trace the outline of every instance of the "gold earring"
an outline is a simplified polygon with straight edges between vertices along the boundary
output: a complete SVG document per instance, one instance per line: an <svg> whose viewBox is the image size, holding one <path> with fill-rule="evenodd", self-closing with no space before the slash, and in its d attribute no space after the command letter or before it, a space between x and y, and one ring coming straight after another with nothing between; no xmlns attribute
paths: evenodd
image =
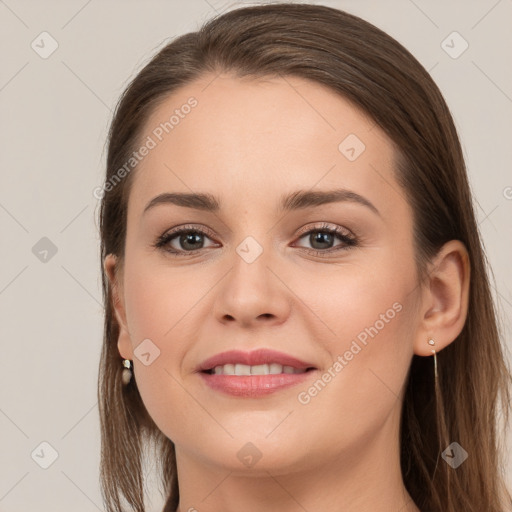
<svg viewBox="0 0 512 512"><path fill-rule="evenodd" d="M131 361L128 359L124 359L122 363L124 368L122 372L122 381L124 386L128 385L132 377L132 370L131 372L132 365Z"/></svg>
<svg viewBox="0 0 512 512"><path fill-rule="evenodd" d="M432 350L434 361L434 368L436 384L437 386L437 380L438 376L437 369L437 362L436 351L433 347ZM431 338L427 341L430 346L434 346L435 345L435 341Z"/></svg>

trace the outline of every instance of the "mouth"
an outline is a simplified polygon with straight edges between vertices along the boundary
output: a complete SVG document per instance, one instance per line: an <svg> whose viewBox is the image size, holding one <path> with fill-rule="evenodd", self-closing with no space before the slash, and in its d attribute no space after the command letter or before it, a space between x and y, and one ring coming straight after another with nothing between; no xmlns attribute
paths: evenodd
<svg viewBox="0 0 512 512"><path fill-rule="evenodd" d="M222 353L212 357L201 363L197 370L205 383L212 389L219 392L237 397L254 398L270 394L275 392L303 382L319 369L311 364L284 353L264 349L260 349L252 352L232 351Z"/></svg>

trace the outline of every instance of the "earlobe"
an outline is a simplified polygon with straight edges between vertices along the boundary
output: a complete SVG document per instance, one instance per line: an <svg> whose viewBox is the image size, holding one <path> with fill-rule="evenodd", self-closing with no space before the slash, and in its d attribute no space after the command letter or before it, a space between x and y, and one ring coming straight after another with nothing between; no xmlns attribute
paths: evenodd
<svg viewBox="0 0 512 512"><path fill-rule="evenodd" d="M427 342L431 339L435 340L436 353L454 341L463 329L466 320L469 300L470 266L469 257L465 245L457 240L451 240L441 248L433 263L428 277L428 281L423 293L421 313L414 346L414 354L422 356L432 356L432 346Z"/></svg>
<svg viewBox="0 0 512 512"><path fill-rule="evenodd" d="M111 292L112 304L115 315L119 328L118 348L121 358L133 360L133 351L130 337L127 325L122 283L122 274L119 270L117 257L113 254L109 254L105 257L104 264L104 271L108 278Z"/></svg>

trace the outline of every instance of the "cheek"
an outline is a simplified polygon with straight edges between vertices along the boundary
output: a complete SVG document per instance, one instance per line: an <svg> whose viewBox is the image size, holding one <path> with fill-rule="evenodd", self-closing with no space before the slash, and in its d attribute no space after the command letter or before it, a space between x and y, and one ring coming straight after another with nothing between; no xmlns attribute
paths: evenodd
<svg viewBox="0 0 512 512"><path fill-rule="evenodd" d="M409 303L410 286L407 279L388 278L379 280L370 275L349 276L347 272L338 282L334 279L317 282L325 292L322 296L319 292L311 297L317 304L318 315L336 333L325 336L317 344L330 356L332 363L321 372L317 381L310 387L297 390L297 419L302 419L306 424L313 417L321 420L325 428L325 438L335 439L338 446L361 448L373 438L400 403L399 399L406 377L413 351L411 334L415 314ZM311 451L321 450L323 441L315 438L311 442Z"/></svg>
<svg viewBox="0 0 512 512"><path fill-rule="evenodd" d="M361 413L360 403L372 406L375 417L385 415L387 410L394 405L405 379L413 353L412 339L416 314L412 301L416 284L414 266L396 258L390 253L387 258L385 253L374 259L373 265L344 265L334 272L331 267L323 273L316 273L314 280L315 286L297 280L294 289L298 296L306 298L307 306L300 315L307 320L306 330L316 334L315 341L319 348L328 354L333 364L329 364L331 378L327 375L329 382L314 399L320 409L339 403L342 410L332 411L334 417L346 417L352 410L356 415L352 419L358 423L356 416ZM340 396L344 397L341 407Z"/></svg>
<svg viewBox="0 0 512 512"><path fill-rule="evenodd" d="M162 350L178 350L181 344L171 342L189 321L190 314L196 305L211 286L203 274L196 279L191 279L191 273L159 263L153 263L149 257L145 261L140 258L127 271L126 296L128 324L133 345L145 338L149 338Z"/></svg>
<svg viewBox="0 0 512 512"><path fill-rule="evenodd" d="M375 258L371 265L348 263L337 266L329 265L305 279L307 272L303 271L300 278L294 278L292 287L297 296L303 299L304 306L300 316L309 320L309 329L317 335L316 342L322 339L332 356L337 355L349 349L352 341L356 339L364 346L369 346L370 340L381 340L380 344L386 344L388 348L398 341L395 336L405 323L409 325L411 313L404 303L410 300L409 293L414 290L415 276L411 268L394 263L391 256L387 258L381 254L379 258Z"/></svg>
<svg viewBox="0 0 512 512"><path fill-rule="evenodd" d="M211 297L205 296L218 279L210 273L197 271L196 279L191 279L191 273L160 263L151 263L149 258L133 258L126 262L125 296L128 327L134 353L134 374L141 397L149 414L160 430L171 439L187 438L190 433L190 425L200 425L205 421L204 412L185 390L188 384L185 379L182 362L195 341L201 338L199 331L210 309L204 306ZM146 358L137 356L150 352L150 364L143 364Z"/></svg>

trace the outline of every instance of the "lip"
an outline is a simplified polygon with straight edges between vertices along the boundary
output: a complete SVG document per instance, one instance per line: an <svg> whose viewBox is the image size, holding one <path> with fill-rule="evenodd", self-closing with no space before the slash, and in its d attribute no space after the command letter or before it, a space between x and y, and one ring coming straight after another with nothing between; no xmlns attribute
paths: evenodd
<svg viewBox="0 0 512 512"><path fill-rule="evenodd" d="M198 368L198 374L210 388L228 395L245 398L255 398L265 396L301 383L315 374L317 369L311 364L284 353L266 349L259 349L251 352L245 352L237 350L232 350L218 354L202 362ZM299 369L307 369L308 371L296 374L276 374L243 376L205 373L209 369L227 364L243 364L251 366L274 363Z"/></svg>
<svg viewBox="0 0 512 512"><path fill-rule="evenodd" d="M297 369L302 369L315 368L313 364L303 361L284 353L269 349L258 349L250 352L246 352L238 350L232 350L220 353L203 361L199 366L197 372L203 372L209 370L217 366L221 366L227 364L243 364L251 366L274 363L280 364L283 366L290 366Z"/></svg>

